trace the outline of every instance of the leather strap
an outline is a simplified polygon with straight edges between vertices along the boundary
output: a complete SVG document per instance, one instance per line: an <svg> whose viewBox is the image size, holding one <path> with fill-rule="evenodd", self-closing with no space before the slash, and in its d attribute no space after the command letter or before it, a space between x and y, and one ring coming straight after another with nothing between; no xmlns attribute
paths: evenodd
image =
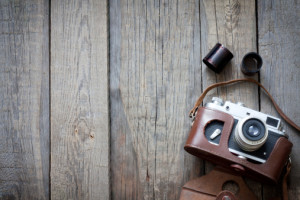
<svg viewBox="0 0 300 200"><path fill-rule="evenodd" d="M291 162L289 161L286 167L286 172L283 178L282 187L282 194L283 200L288 200L288 192L287 183L287 179L291 169Z"/></svg>
<svg viewBox="0 0 300 200"><path fill-rule="evenodd" d="M284 120L297 130L300 131L300 127L293 122L290 118L288 118L280 108L271 95L268 91L262 84L255 80L250 78L243 78L241 79L236 79L228 81L216 83L211 85L204 90L204 91L198 99L195 104L193 108L190 112L190 117L193 118L196 114L196 112L198 108L201 104L204 98L208 92L212 89L217 87L231 84L239 82L249 82L254 83L263 89L265 92L269 97L275 107L277 111Z"/></svg>

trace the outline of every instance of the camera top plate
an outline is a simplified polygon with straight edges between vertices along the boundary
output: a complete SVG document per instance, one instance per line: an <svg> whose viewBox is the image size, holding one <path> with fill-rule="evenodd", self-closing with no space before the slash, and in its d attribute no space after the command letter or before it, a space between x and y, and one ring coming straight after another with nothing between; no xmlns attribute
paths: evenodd
<svg viewBox="0 0 300 200"><path fill-rule="evenodd" d="M251 117L260 119L265 122L266 122L266 127L274 132L282 135L283 136L287 137L284 130L281 130L281 121L280 119L267 114L262 113L258 111L248 108L243 105L243 103L233 103L229 101L225 101L225 103L219 103L223 101L220 98L220 101L209 102L205 104L205 107L221 111L231 115L236 119L238 119L238 120ZM218 99L214 97L214 100Z"/></svg>

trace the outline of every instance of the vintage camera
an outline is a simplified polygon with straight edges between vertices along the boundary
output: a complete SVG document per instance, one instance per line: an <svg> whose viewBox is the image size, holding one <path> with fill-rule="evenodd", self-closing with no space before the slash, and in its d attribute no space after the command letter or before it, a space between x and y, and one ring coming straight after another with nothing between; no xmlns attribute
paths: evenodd
<svg viewBox="0 0 300 200"><path fill-rule="evenodd" d="M234 154L240 156L238 157L248 159L251 161L262 163L266 162L273 149L276 142L280 137L287 137L284 130L282 130L280 119L248 108L241 102L236 103L231 103L230 101L226 101L224 105L222 98L213 97L212 102L206 104L206 107L209 108L227 113L233 116L234 120L234 124L230 135L228 143L229 151ZM213 144L218 144L220 140L220 137L222 130L223 123L219 121L213 121L212 123L208 124L205 130L205 135L209 142Z"/></svg>
<svg viewBox="0 0 300 200"><path fill-rule="evenodd" d="M227 100L224 104L222 99L215 97L203 107L199 108L188 138L185 147L186 151L201 158L205 159L229 169L263 182L277 182L281 172L288 159L292 147L292 143L288 141L287 136L282 128L280 119L245 107L243 103L232 103Z"/></svg>

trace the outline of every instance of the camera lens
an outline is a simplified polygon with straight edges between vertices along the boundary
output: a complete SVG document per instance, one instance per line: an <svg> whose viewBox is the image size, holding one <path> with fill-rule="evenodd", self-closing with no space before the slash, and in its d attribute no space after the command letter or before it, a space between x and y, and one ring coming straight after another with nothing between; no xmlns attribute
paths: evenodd
<svg viewBox="0 0 300 200"><path fill-rule="evenodd" d="M262 138L263 138L265 131L265 127L263 123L260 120L256 119L247 119L242 126L242 131L245 137L250 140L252 141L256 141L261 139Z"/></svg>
<svg viewBox="0 0 300 200"><path fill-rule="evenodd" d="M259 135L260 134L260 130L256 127L257 126L251 125L248 130L247 133L248 134L253 137Z"/></svg>
<svg viewBox="0 0 300 200"><path fill-rule="evenodd" d="M254 151L258 149L265 143L268 136L268 132L267 131L266 126L262 120L255 118L246 118L244 119L239 121L236 128L235 135L235 140L240 147L241 148L246 151Z"/></svg>

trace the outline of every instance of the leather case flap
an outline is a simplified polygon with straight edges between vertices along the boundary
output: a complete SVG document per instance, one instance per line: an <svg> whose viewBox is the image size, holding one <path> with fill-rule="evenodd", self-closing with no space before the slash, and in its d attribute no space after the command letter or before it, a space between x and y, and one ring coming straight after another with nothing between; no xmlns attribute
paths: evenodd
<svg viewBox="0 0 300 200"><path fill-rule="evenodd" d="M184 185L181 193L180 200L185 200L208 199L206 200L214 199L223 195L231 195L237 198L235 199L252 200L256 200L257 198L253 192L249 189L241 177L229 174L222 171L216 168L207 174L199 178L192 180L188 182ZM238 186L237 195L227 191L223 191L223 185L229 181L234 181Z"/></svg>

